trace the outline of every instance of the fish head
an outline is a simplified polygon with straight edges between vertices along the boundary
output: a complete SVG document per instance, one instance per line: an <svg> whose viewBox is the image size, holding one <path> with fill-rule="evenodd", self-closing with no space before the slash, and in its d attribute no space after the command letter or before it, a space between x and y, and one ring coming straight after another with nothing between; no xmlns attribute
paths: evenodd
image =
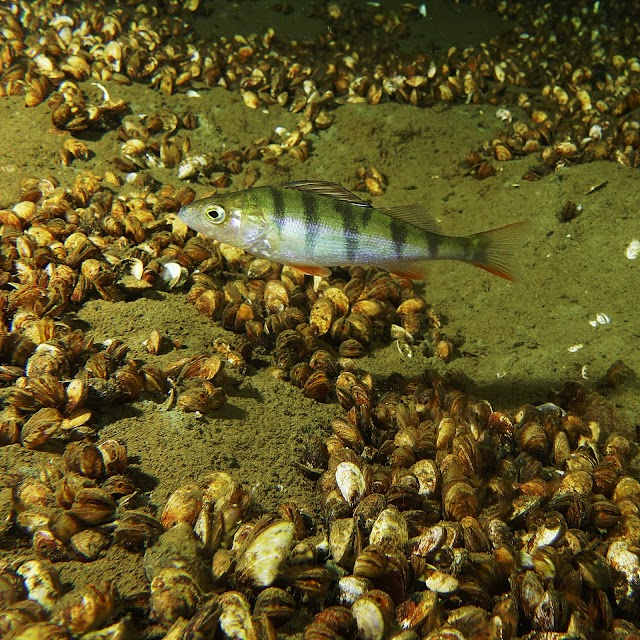
<svg viewBox="0 0 640 640"><path fill-rule="evenodd" d="M178 214L179 218L191 228L208 237L236 247L248 250L262 239L269 230L269 226L267 218L255 199L251 195L251 189L241 192L217 195L195 201L182 207Z"/></svg>

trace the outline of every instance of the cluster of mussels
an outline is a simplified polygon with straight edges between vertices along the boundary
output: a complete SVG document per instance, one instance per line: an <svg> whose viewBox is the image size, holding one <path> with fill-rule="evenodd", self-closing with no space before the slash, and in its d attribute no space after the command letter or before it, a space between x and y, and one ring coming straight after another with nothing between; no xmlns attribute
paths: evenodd
<svg viewBox="0 0 640 640"><path fill-rule="evenodd" d="M629 623L636 620L640 563L637 546L639 482L628 473L631 444L618 434L606 435L598 422L579 415L585 406L583 391L570 385L557 399L566 408L553 404L522 407L511 413L495 412L486 401L477 402L447 384L436 374L426 374L422 379L408 380L394 375L377 394L372 391L370 377L354 378L350 393L337 394L347 416L334 420L333 433L326 441L326 470L320 479L330 558L337 565L336 604L351 607L351 615L363 637L380 640L400 628L411 638L615 638L639 632Z"/></svg>
<svg viewBox="0 0 640 640"><path fill-rule="evenodd" d="M476 152L484 159L479 177L491 175L490 158L502 161L525 154L535 154L543 161L525 175L532 180L562 164L608 158L635 167L640 161L640 123L631 116L639 103L640 67L637 30L631 27L636 9L615 1L599 7L582 1L567 8L550 4L529 12L522 3L476 2L507 17L513 26L483 44L415 56L398 54L395 43L419 16L414 6L404 4L398 12L375 6L343 8L331 3L317 9L316 16L327 22L329 35L310 42L290 42L269 29L261 36L220 37L215 43L195 41L190 24L199 16L199 3L170 2L169 10L160 12L141 3L112 8L102 2L75 5L68 15L59 13L58 4L18 2L2 11L4 28L0 36L0 91L7 95L24 94L27 107L34 107L49 96L54 126L73 132L116 124L127 104L107 97L96 105L87 99L83 81L143 82L168 94L212 85L239 92L248 108L281 107L301 115L289 153L303 161L308 155L308 133L331 126L333 108L346 102L377 104L387 99L426 108L439 102L480 103L522 107L530 121L511 124L511 115L505 110L505 132ZM196 157L181 170L194 177L207 158ZM373 48L350 34L375 33ZM169 148L169 163L184 153Z"/></svg>
<svg viewBox="0 0 640 640"><path fill-rule="evenodd" d="M628 473L632 445L620 435L606 435L598 422L588 419L583 389L569 385L556 399L564 405L523 406L512 413L495 412L486 401L477 402L451 386L435 373L409 381L396 374L376 390L370 377L351 374L336 396L347 414L333 422L333 436L303 452L302 467L323 461L325 469L319 480L326 528L311 535L294 504L283 504L279 513L243 522L246 494L225 475L215 474L201 486L187 485L175 491L165 506L161 522L168 530L157 544L173 544L186 538L211 560L204 578L201 564L171 582L162 580L164 600L173 606L153 614L171 638L195 638L218 627L227 637L270 638L292 629L297 612L319 610L304 630L304 638L383 640L517 638L548 640L631 638L640 632L633 624L638 603L640 483ZM202 587L205 579L213 581L207 595Z"/></svg>
<svg viewBox="0 0 640 640"><path fill-rule="evenodd" d="M307 397L322 401L330 397L333 385L340 385L341 375L354 367L353 359L361 357L375 340L395 339L400 349L410 358L413 343L421 340L430 328L433 354L447 362L453 354L455 344L440 331L440 320L423 298L416 295L411 282L377 269L352 268L342 273L337 272L316 286L297 269L280 266L262 258L251 258L241 250L220 244L217 248L228 269L242 270L249 279L221 283L218 275L205 273L201 267L192 276L194 283L186 298L203 314L221 321L223 328L245 335L248 348L272 346L275 363L267 369L276 378L289 381L302 389ZM201 265L210 264L210 258Z"/></svg>
<svg viewBox="0 0 640 640"><path fill-rule="evenodd" d="M147 510L135 504L137 487L133 479L127 472L128 459L125 446L112 439L92 443L88 441L76 441L67 446L63 456L49 459L39 477L22 477L18 474L4 478L3 482L13 490L13 514L4 513L6 524L13 521L17 529L31 537L33 549L38 557L46 561L57 562L73 559L87 562L98 559L114 541L130 549L141 549L162 532L160 525ZM14 603L22 591L3 594L5 606ZM6 562L4 569L9 570Z"/></svg>
<svg viewBox="0 0 640 640"><path fill-rule="evenodd" d="M202 259L196 240L186 241L187 229L172 212L194 196L190 189L147 192L116 200L108 187L114 183L95 174L80 173L72 190L59 187L54 179L26 179L22 186L22 200L10 209L0 211L2 226L2 289L0 293L0 370L6 399L0 422L1 444L20 442L27 448L37 448L53 436L66 440L90 436L91 407L134 401L145 392L158 399L177 395L178 407L191 411L223 404L225 394L212 382L221 380L223 360L213 357L180 359L161 369L150 363L141 366L128 355L128 347L118 340L98 345L80 329L59 318L94 296L109 301L135 298L151 287L167 291L184 285L189 273L182 263L191 264L191 249ZM159 347L151 338L146 351L156 353ZM219 351L233 351L225 342L217 345ZM208 392L206 402L200 398L203 389Z"/></svg>
<svg viewBox="0 0 640 640"><path fill-rule="evenodd" d="M251 509L249 492L225 472L213 472L200 483L181 486L168 498L157 521L147 510L132 508L124 448L112 441L78 445L64 454L64 467L49 462L40 479L23 480L13 491L20 526L32 530L38 554L57 561L71 554L88 558L109 543L110 531L117 542L136 549L146 546L142 562L150 588L135 597L121 597L111 582L87 584L64 595L55 566L47 559L20 560L2 565L0 630L20 638L46 632L57 638L119 637L145 620L155 638L192 639L222 634L226 638L272 639L303 628L304 640L386 640L447 639L613 640L636 637L639 578L640 482L630 474L631 444L622 435L608 434L590 415L588 392L570 384L554 399L561 403L522 407L509 413L493 411L489 403L470 398L432 371L419 378L406 379L396 374L376 386L369 375L350 374L336 395L346 414L333 422L333 435L302 450L300 466L320 475L318 485L322 498L324 525L310 523L292 502L281 505L279 512L259 516Z"/></svg>
<svg viewBox="0 0 640 640"><path fill-rule="evenodd" d="M350 41L349 31L372 30L389 47L417 12L407 4L396 14L370 4L365 10L329 3L316 9L334 33L314 43L283 43L271 29L261 37L224 39L204 45L191 40L189 24L198 14L199 2L168 0L165 12L132 1L109 8L100 1L88 4L17 2L0 10L0 94L24 94L27 108L48 100L53 125L74 135L87 129L116 129L122 153L112 161L117 171L140 174L127 188L116 173L79 172L72 188L61 188L54 178L24 180L19 203L0 212L0 444L52 453L39 472L30 464L4 475L0 483L0 537L32 545L0 563L0 636L11 638L115 638L142 633L150 637L268 639L304 628L304 640L468 639L613 640L637 636L640 571L640 485L629 466L633 447L621 435L607 434L578 398L584 391L570 387L551 404L502 413L471 399L432 372L412 381L397 375L380 383L358 370L356 360L377 340L395 340L405 358L426 334L434 356L449 361L456 345L441 332L440 320L410 282L375 269L338 270L318 284L297 271L193 235L175 213L196 196L192 188L158 187L144 172L153 167L175 168L178 178L204 180L221 189L242 172L244 187L259 179L259 164L309 157L309 134L332 125L332 109L345 102L376 104L391 99L423 107L441 101L521 106L531 123L516 122L502 109L505 132L466 158L477 177L492 175L492 164L523 154L540 154L543 164L526 175L533 179L560 164L606 158L637 166L640 126L631 116L640 102L636 30L607 26L595 6L576 3L562 21L551 4L529 14L522 4L496 6L520 25L483 45L407 59ZM304 474L318 480L325 522L311 523L294 504L283 504L278 514L257 515L250 507L250 492L221 471L174 491L161 511L148 504L139 474L130 471L124 444L98 436L94 416L102 407L151 397L170 409L207 413L225 404L224 379L229 367L242 375L257 349L273 357L268 372L301 388L305 396L322 401L336 397L345 414L333 422L331 437L306 445L298 463ZM65 315L90 299L133 300L149 289L175 291L190 286L186 298L198 311L239 336L231 343L219 338L210 350L157 366L152 358L168 346L156 330L147 341L148 362L140 364L120 339L97 344ZM300 115L294 132L278 131L242 149L228 149L217 158L193 151L187 134L196 124L193 115L164 112L135 117L100 84L101 98L93 101L86 82L145 82L167 94L212 85L239 92L247 108L280 107ZM143 593L124 597L109 580L73 587L62 581L55 563L99 560L114 543L139 556L149 585ZM60 149L63 165L90 158L88 145L72 136ZM372 167L357 172L358 185L377 196L384 190L385 177ZM600 8L616 25L616 1Z"/></svg>
<svg viewBox="0 0 640 640"><path fill-rule="evenodd" d="M240 588L253 580L263 587L276 578L293 541L308 538L303 520L291 504L285 510L296 529L268 521L246 522L248 494L226 476L216 476L205 485L178 492L160 518L146 500L139 476L128 474L126 446L114 439L100 441L96 423L103 408L148 398L164 402L163 408L205 413L220 408L225 403L224 382L226 365L243 374L256 348L274 354L269 373L302 387L306 396L323 401L349 388L355 358L365 353L374 340L397 339L407 354L431 327L438 356L448 358L450 344L439 330L439 320L423 298L415 295L411 283L375 269L339 271L316 286L301 273L193 235L174 213L195 195L190 187L153 189L136 183L126 195L116 174L80 172L71 188L60 187L54 178L23 180L20 202L0 212L2 226L0 310L0 372L4 407L0 413L0 444L46 451L52 455L39 472L34 464L2 476L2 535L17 543L26 536L32 546L16 560L3 560L0 583L0 629L3 634L43 634L62 638L83 636L114 621L113 635L131 626L130 613L142 605L119 595L112 582L94 583L65 592L54 563L99 560L116 543L135 553L162 548L162 528L179 531L176 523L193 526L191 574L207 553L215 559L215 572L190 581L171 563L145 564L151 590L140 597L161 631L197 612L216 577ZM136 299L150 290L176 291L192 283L186 297L199 310L241 336L233 345L219 337L210 352L181 357L157 366L152 358L173 345L156 330L144 344L150 359L134 360L127 345L117 338L99 344L73 321L72 311L94 297L109 302ZM307 559L300 570L288 569L290 589L315 601L330 589L329 569ZM269 578L256 577L253 561L283 527L287 534ZM300 602L281 590L263 595L264 609L277 607L267 597L282 598L292 612ZM248 550L238 551L241 524ZM245 596L228 596L249 611ZM183 605L180 588L190 594ZM191 506L184 516L185 499Z"/></svg>

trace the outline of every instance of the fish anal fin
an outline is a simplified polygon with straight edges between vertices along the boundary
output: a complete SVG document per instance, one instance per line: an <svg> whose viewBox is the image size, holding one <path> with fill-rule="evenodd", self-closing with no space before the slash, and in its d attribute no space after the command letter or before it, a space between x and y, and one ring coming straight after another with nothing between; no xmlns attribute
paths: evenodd
<svg viewBox="0 0 640 640"><path fill-rule="evenodd" d="M439 227L435 220L430 216L422 205L404 205L387 208L377 209L382 213L432 233L440 233Z"/></svg>
<svg viewBox="0 0 640 640"><path fill-rule="evenodd" d="M309 181L296 181L282 185L283 188L311 192L319 196L328 197L350 203L358 206L367 207L371 207L371 205L338 184L326 181Z"/></svg>
<svg viewBox="0 0 640 640"><path fill-rule="evenodd" d="M494 265L489 265L477 262L470 262L470 264L484 270L489 273L500 277L508 281L512 282L516 281L517 277L513 272L512 274L511 267L504 269Z"/></svg>
<svg viewBox="0 0 640 640"><path fill-rule="evenodd" d="M423 261L418 261L414 262L408 262L386 263L380 265L381 267L402 278L405 278L413 280L419 280L423 281L428 279L430 274L430 263Z"/></svg>
<svg viewBox="0 0 640 640"><path fill-rule="evenodd" d="M331 275L331 270L327 267L316 265L307 265L291 264L290 266L308 275L316 276L321 277L326 277Z"/></svg>

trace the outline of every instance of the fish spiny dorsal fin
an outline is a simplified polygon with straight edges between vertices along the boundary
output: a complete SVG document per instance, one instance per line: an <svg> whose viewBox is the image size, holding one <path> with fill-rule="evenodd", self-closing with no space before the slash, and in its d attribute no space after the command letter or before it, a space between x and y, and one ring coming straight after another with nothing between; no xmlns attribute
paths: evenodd
<svg viewBox="0 0 640 640"><path fill-rule="evenodd" d="M432 233L440 233L438 225L422 206L413 204L414 205L403 205L387 208L380 208L379 211L389 216L403 221L414 226Z"/></svg>
<svg viewBox="0 0 640 640"><path fill-rule="evenodd" d="M328 197L347 202L358 206L367 207L371 207L371 205L346 189L337 184L325 181L297 181L282 185L283 188L312 192L320 196Z"/></svg>

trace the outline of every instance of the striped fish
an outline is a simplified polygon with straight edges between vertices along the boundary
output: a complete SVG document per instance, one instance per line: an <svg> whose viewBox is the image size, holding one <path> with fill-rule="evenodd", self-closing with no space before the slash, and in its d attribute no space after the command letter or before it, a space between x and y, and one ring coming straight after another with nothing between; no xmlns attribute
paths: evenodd
<svg viewBox="0 0 640 640"><path fill-rule="evenodd" d="M185 206L179 211L179 217L191 228L218 241L241 248L252 254L295 267L310 275L329 276L331 266L370 265L379 266L400 276L420 280L425 279L429 260L457 260L469 263L508 280L515 279L511 253L519 243L524 223L520 222L485 232L462 237L440 235L423 209L418 206L403 206L383 209L374 207L335 183L316 181L300 181L276 187L264 186L202 199Z"/></svg>

